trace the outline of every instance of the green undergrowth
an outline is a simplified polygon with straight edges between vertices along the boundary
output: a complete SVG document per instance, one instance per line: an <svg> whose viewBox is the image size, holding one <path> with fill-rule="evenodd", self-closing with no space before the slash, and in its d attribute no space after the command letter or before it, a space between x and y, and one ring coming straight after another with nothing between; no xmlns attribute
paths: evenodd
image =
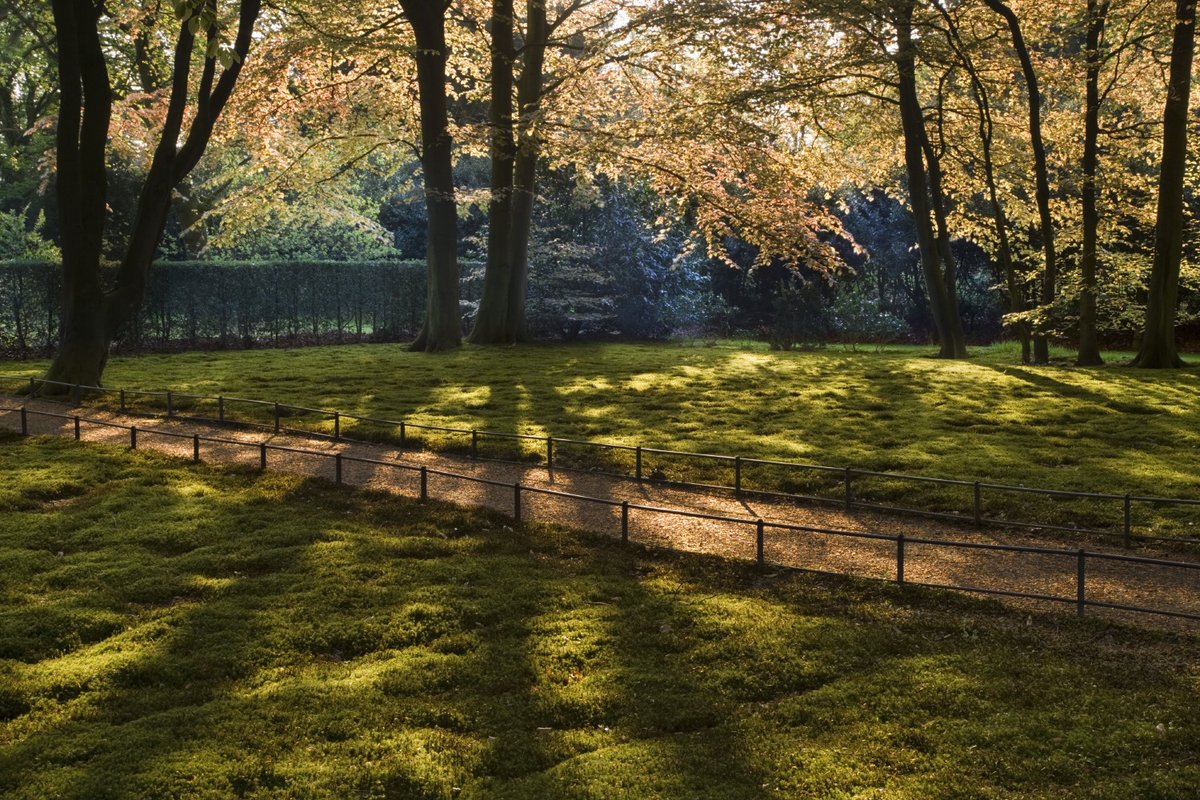
<svg viewBox="0 0 1200 800"><path fill-rule="evenodd" d="M185 463L159 455L61 440L0 436L0 795L9 798L618 798L1192 798L1199 783L1200 678L1195 635L1146 631L1059 614L1027 616L986 601L883 584L786 573L772 575L722 560L649 551L546 527L511 530L505 518L359 492L301 478Z"/></svg>
<svg viewBox="0 0 1200 800"><path fill-rule="evenodd" d="M831 348L815 352L773 352L743 343L711 347L673 344L601 344L471 347L440 355L410 353L399 345L363 345L285 350L192 353L112 359L105 375L110 386L256 398L412 423L574 439L1055 489L1155 496L1195 497L1200 464L1200 374L1194 369L1175 371L1069 367L1064 352L1053 366L1022 366L1013 347L977 348L966 362L928 358L929 348L894 348L882 353ZM985 489L981 511L990 516L1121 530L1122 502L1054 499ZM972 487L942 487L887 478L853 477L854 497L916 508L972 513ZM748 465L743 469L743 487L843 498L843 474ZM1172 536L1200 536L1200 509L1133 504L1134 532ZM731 484L732 464L647 453L644 475ZM634 453L581 447L563 442L554 448L558 465L634 472ZM481 437L480 455L545 461L545 442ZM471 437L408 426L407 444L466 453ZM343 419L342 431L356 437L396 441L397 428ZM284 426L332 432L330 418L284 410ZM270 423L272 409L228 402L228 416ZM216 416L216 403L175 398L176 411ZM38 375L44 362L24 362L0 367L0 372ZM130 406L161 414L163 400L128 396ZM1129 354L1105 354L1113 365Z"/></svg>

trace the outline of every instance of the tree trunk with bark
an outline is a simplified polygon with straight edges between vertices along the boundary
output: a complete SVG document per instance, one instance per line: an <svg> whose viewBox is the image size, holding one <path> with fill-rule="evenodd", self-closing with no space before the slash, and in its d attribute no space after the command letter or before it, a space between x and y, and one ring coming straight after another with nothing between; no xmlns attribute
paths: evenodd
<svg viewBox="0 0 1200 800"><path fill-rule="evenodd" d="M1099 218L1097 202L1098 143L1099 131L1099 74L1102 61L1100 50L1108 9L1108 1L1088 0L1087 15L1084 146L1081 166L1083 178L1081 190L1082 236L1080 259L1082 286L1079 310L1079 350L1076 361L1077 366L1097 366L1104 363L1100 353L1097 328L1097 233Z"/></svg>
<svg viewBox="0 0 1200 800"><path fill-rule="evenodd" d="M898 71L899 104L903 131L905 164L909 187L910 202L915 222L920 262L940 347L939 356L945 358L964 358L966 351L956 300L952 303L947 291L947 274L944 270L931 216L930 184L925 159L927 137L923 115L916 89L915 50L912 28L913 3L909 0L903 0L896 8L895 25L898 47L894 57Z"/></svg>
<svg viewBox="0 0 1200 800"><path fill-rule="evenodd" d="M1191 75L1195 40L1196 0L1177 0L1169 78L1169 89L1164 111L1163 140L1159 182L1154 256L1150 279L1148 300L1143 340L1132 366L1147 368L1175 368L1185 364L1178 354L1175 336L1179 273L1182 250L1183 226L1183 187L1187 156L1186 144Z"/></svg>
<svg viewBox="0 0 1200 800"><path fill-rule="evenodd" d="M477 344L501 344L514 342L514 334L509 324L509 292L512 279L511 246L515 143L513 132L513 73L515 58L513 0L493 0L491 16L491 100L489 112L491 169L490 199L488 210L488 230L487 259L483 288L478 312L468 341Z"/></svg>
<svg viewBox="0 0 1200 800"><path fill-rule="evenodd" d="M187 20L182 20L174 51L170 97L159 140L139 198L132 231L113 286L107 290L100 281L100 257L107 206L106 148L113 98L98 22L101 11L91 0L53 0L58 57L60 111L56 134L56 191L62 241L63 297L59 347L46 375L46 380L99 387L111 341L136 314L144 297L150 267L165 227L173 187L186 178L197 164L211 136L216 121L232 93L249 47L261 0L242 0L239 7L239 25L234 44L236 57L217 79L217 55L206 56L198 84L195 114L185 137L183 131L195 38ZM210 0L203 9L208 44L218 37L216 0Z"/></svg>
<svg viewBox="0 0 1200 800"><path fill-rule="evenodd" d="M1009 313L1016 314L1025 310L1024 293L1016 272L1009 235L1009 222L1000 196L995 174L995 163L993 155L994 125L988 92L968 51L963 45L957 25L947 8L938 1L936 5L947 26L946 34L951 47L960 59L971 81L971 94L978 112L978 133L980 141L985 184L996 243L995 255L1004 278L1009 301ZM1031 339L1027 323L1022 322L1015 325L1022 349L1022 364L1031 362Z"/></svg>
<svg viewBox="0 0 1200 800"><path fill-rule="evenodd" d="M512 71L516 56L512 46L512 28L493 28L504 37L502 43L494 44L492 118L495 132L500 131L502 135L493 139L493 207L489 208L488 264L480 310L469 341L482 344L509 344L529 339L525 312L528 278L528 254L540 143L534 127L542 96L544 56L548 33L545 0L530 0L527 4L527 25L521 55L522 66L517 88L517 110L516 133L514 138L512 98ZM512 0L495 0L493 17L506 11L511 19ZM506 65L495 54L506 42L510 53ZM495 201L499 192L505 192L503 207ZM497 95L499 84L503 84L504 97Z"/></svg>
<svg viewBox="0 0 1200 800"><path fill-rule="evenodd" d="M522 69L517 94L519 112L510 247L510 260L512 272L509 295L509 320L515 341L529 340L526 315L529 263L528 256L533 207L536 194L536 177L540 148L540 140L535 124L540 107L544 77L544 56L549 33L545 0L529 0L527 7L527 27Z"/></svg>
<svg viewBox="0 0 1200 800"><path fill-rule="evenodd" d="M1040 296L1041 305L1047 309L1056 297L1057 267L1054 230L1050 207L1050 193L1046 151L1041 128L1041 112L1042 102L1038 78L1017 15L1000 0L983 0L989 8L1004 19L1009 29L1014 49L1020 62L1026 87L1029 110L1029 131L1034 160L1035 193L1044 262ZM1044 364L1049 362L1049 343L1045 331L1035 332L1034 343L1034 363Z"/></svg>
<svg viewBox="0 0 1200 800"><path fill-rule="evenodd" d="M417 0L402 0L401 4L415 36L421 134L421 154L427 214L427 291L426 316L420 333L409 349L416 351L435 352L459 347L461 340L461 316L459 304L459 277L457 257L457 215L452 170L452 143L449 131L446 91L446 67L448 52L445 35L445 1L421 2Z"/></svg>

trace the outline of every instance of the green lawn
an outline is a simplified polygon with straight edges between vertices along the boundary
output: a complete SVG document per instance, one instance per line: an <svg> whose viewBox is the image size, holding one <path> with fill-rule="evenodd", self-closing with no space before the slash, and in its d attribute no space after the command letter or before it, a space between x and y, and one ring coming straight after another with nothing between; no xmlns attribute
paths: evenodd
<svg viewBox="0 0 1200 800"><path fill-rule="evenodd" d="M762 346L693 346L674 344L584 344L491 348L469 347L444 355L413 354L396 345L370 345L113 358L105 377L111 386L245 396L413 422L573 438L975 480L1110 493L1196 497L1196 477L1200 472L1200 373L1196 369L1168 372L1133 370L1119 365L1095 369L1019 366L1013 347L975 348L969 361L947 362L925 357L929 348L895 348L883 353L832 348L818 352L770 352ZM1003 514L1026 513L1060 523L1120 527L1121 504L1052 503L1017 494L987 493L985 512ZM940 489L865 477L855 481L859 496L926 507L964 510L970 507L970 489ZM841 496L836 477L747 467L746 486ZM1134 523L1143 532L1196 535L1200 514L1137 506ZM645 467L671 478L731 481L729 466L650 456ZM561 462L632 469L632 454L611 453L606 461L565 444L557 449ZM425 438L430 446L464 448L467 439L436 434ZM2 372L37 375L43 362L0 364ZM288 423L330 429L329 421L295 417ZM539 459L545 445L530 441L525 456ZM484 440L485 451L499 455L502 443ZM379 435L364 424L358 433Z"/></svg>
<svg viewBox="0 0 1200 800"><path fill-rule="evenodd" d="M266 797L519 798L1193 798L1200 781L1200 666L1195 635L1156 633L1058 614L1024 616L985 601L876 583L754 571L752 567L699 557L654 553L551 529L508 530L505 519L365 494L286 476L194 465L147 452L1 435L0 454L0 795L12 798Z"/></svg>

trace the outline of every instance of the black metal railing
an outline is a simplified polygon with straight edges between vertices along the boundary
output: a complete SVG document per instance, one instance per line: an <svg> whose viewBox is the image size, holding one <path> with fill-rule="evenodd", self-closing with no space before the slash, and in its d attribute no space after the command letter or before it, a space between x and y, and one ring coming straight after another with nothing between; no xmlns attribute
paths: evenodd
<svg viewBox="0 0 1200 800"><path fill-rule="evenodd" d="M416 475L419 480L416 494L423 502L432 498L429 478L433 476L512 490L512 517L519 525L526 517L522 506L523 496L531 494L620 508L620 541L630 541L630 511L711 521L748 531L754 538L754 561L760 566L779 567L828 574L881 580L878 576L808 568L801 564L771 561L766 558L767 531L776 531L890 543L894 548L894 571L889 581L905 585L1024 599L1072 606L1081 618L1089 607L1199 621L1200 612L1122 603L1087 596L1089 562L1101 561L1159 569L1166 568L1200 575L1200 563L1077 549L961 541L798 525L747 517L737 517L635 503L477 477L421 465L284 446L263 441L254 442L153 428L145 428L79 416L18 407L1 409L19 415L19 431L30 436L30 417L55 419L69 423L75 440L81 440L84 425L128 431L130 449L137 449L140 435L190 440L193 460L200 462L204 443L257 449L259 469L268 470L270 452L291 453L334 461L335 483L343 484L345 463L373 465ZM915 545L946 549L985 551L1062 559L1065 576L1074 573L1074 592L1068 595L1029 592L975 585L914 581L906 577L907 548Z"/></svg>
<svg viewBox="0 0 1200 800"><path fill-rule="evenodd" d="M1118 539L1128 548L1134 541L1200 545L1200 538L1184 535L1161 535L1135 527L1139 520L1159 521L1145 509L1175 508L1195 519L1180 520L1180 529L1200 522L1200 499L1054 489L747 457L683 451L569 438L482 430L385 419L264 400L181 392L106 388L59 382L26 376L0 375L0 382L34 394L48 386L64 390L79 407L85 397L114 397L119 413L162 413L171 418L264 428L279 433L295 433L358 442L387 441L406 448L426 443L421 434L445 434L460 440L448 449L479 459L488 458L484 443L497 440L536 444L532 450L519 452L520 459L497 458L493 460L543 464L547 469L580 469L617 478L659 482L680 487L727 491L737 494L840 505L846 509L915 515L967 525L1014 527ZM1027 503L997 500L1005 495L1032 496L1054 502L1083 501L1087 509L1072 509L1072 515L1111 520L1108 526L1064 524L1033 516ZM942 498L942 508L917 507L882 501L860 487L872 480L890 485L872 490L889 498L904 497L903 485L948 488L952 493ZM681 472L683 479L673 479L649 463L652 458L685 460L706 465L700 475L726 474L728 481L688 479L695 473ZM825 494L780 487L798 474L809 476L805 484L825 489ZM581 448L595 455L591 459L562 459L563 448ZM776 470L774 479L750 480L754 470ZM298 414L317 418L315 425L296 427ZM356 436L347 434L345 422L354 422ZM625 468L620 473L611 468L615 463ZM150 408L138 400L153 400Z"/></svg>

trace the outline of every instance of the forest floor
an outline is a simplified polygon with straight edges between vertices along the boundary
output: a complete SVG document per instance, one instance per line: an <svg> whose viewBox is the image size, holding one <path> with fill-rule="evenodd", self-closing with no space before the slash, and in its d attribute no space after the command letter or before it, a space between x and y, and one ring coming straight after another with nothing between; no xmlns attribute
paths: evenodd
<svg viewBox="0 0 1200 800"><path fill-rule="evenodd" d="M764 571L738 560L620 545L613 539L530 522L514 528L505 515L427 503L252 466L200 464L140 448L0 433L0 793L11 798L311 797L498 798L846 798L1192 798L1200 781L1200 658L1198 634L1032 609L1027 612L964 595L784 570Z"/></svg>

